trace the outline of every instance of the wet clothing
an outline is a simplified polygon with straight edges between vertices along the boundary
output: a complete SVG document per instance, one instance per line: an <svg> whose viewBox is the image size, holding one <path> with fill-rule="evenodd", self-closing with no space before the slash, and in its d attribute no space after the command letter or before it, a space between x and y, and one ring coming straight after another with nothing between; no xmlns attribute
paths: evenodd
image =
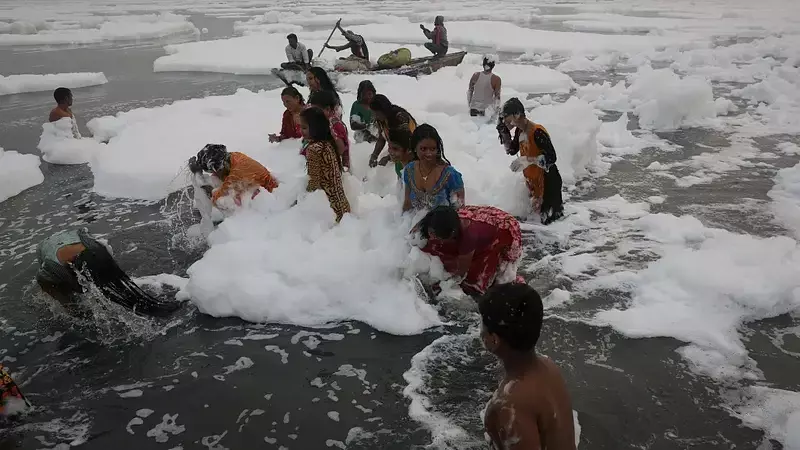
<svg viewBox="0 0 800 450"><path fill-rule="evenodd" d="M375 119L372 110L358 101L356 101L351 105L350 117L351 127L354 127L354 138L356 142L374 142L377 138L374 128ZM355 129L354 124L360 124L366 126L366 129Z"/></svg>
<svg viewBox="0 0 800 450"><path fill-rule="evenodd" d="M344 167L350 168L350 145L347 126L342 121L334 117L331 120L331 132L334 138L342 140L344 144L344 150L341 156L343 168Z"/></svg>
<svg viewBox="0 0 800 450"><path fill-rule="evenodd" d="M387 142L389 142L389 134L390 130L407 128L412 134L417 126L415 119L405 110L397 105L393 105L392 110L389 114L388 120L376 120L381 136Z"/></svg>
<svg viewBox="0 0 800 450"><path fill-rule="evenodd" d="M556 164L556 154L548 133L544 127L529 121L529 131L523 134L520 130L516 131L515 141L518 141L518 150L520 155L534 159L544 154L546 170L536 165L531 165L524 169L523 174L532 198L541 203L539 211L543 223L547 224L563 216L562 180ZM512 150L508 153L515 154L516 150Z"/></svg>
<svg viewBox="0 0 800 450"><path fill-rule="evenodd" d="M292 112L287 109L283 114L282 119L281 131L278 136L281 140L288 139L294 139L301 138L302 135L299 122L295 120L295 116Z"/></svg>
<svg viewBox="0 0 800 450"><path fill-rule="evenodd" d="M447 31L444 25L435 25L433 31L423 30L426 37L432 41L427 43L424 46L436 56L444 55L447 53L449 46L447 35Z"/></svg>
<svg viewBox="0 0 800 450"><path fill-rule="evenodd" d="M4 416L12 412L6 407L10 399L14 398L24 402L25 399L19 388L10 375L4 366L0 363L0 416Z"/></svg>
<svg viewBox="0 0 800 450"><path fill-rule="evenodd" d="M322 190L326 193L331 207L336 215L336 222L340 221L344 214L350 212L350 206L344 191L342 177L342 173L337 152L332 142L313 141L307 144L305 150L308 178L307 192L312 192L318 190Z"/></svg>
<svg viewBox="0 0 800 450"><path fill-rule="evenodd" d="M358 58L364 59L369 61L369 52L365 41L362 36L352 33L347 32L343 35L348 41L350 50L352 51L352 55Z"/></svg>
<svg viewBox="0 0 800 450"><path fill-rule="evenodd" d="M461 207L458 203L457 193L464 190L464 185L461 174L455 169L449 165L443 169L438 179L430 191L424 191L418 183L416 176L416 169L417 161L413 161L405 167L403 174L403 179L405 186L409 187L411 204L412 208L417 210L422 209L431 209L437 206L452 206L456 208Z"/></svg>
<svg viewBox="0 0 800 450"><path fill-rule="evenodd" d="M265 167L255 160L240 152L230 152L230 169L228 174L222 181L222 185L212 194L212 201L215 205L219 199L229 194L230 189L235 191L235 200L237 204L241 204L241 193L252 188L262 187L271 192L278 187L278 182ZM253 197L259 192L257 190Z"/></svg>
<svg viewBox="0 0 800 450"><path fill-rule="evenodd" d="M486 109L495 104L497 100L492 85L493 73L478 72L476 81L472 88L472 94L469 106L470 110L479 112L479 115L484 115Z"/></svg>
<svg viewBox="0 0 800 450"><path fill-rule="evenodd" d="M285 50L288 63L297 63L305 65L308 65L310 61L309 58L309 53L307 49L303 44L298 42L296 48L293 49L291 45L286 45Z"/></svg>
<svg viewBox="0 0 800 450"><path fill-rule="evenodd" d="M497 278L502 274L505 282L513 282L516 278L516 265L522 254L522 242L519 222L511 215L499 209L489 206L464 206L457 211L462 223L462 233L458 239L451 241L443 241L431 236L423 249L427 253L439 257L448 273L456 273L459 256L474 253L467 274L462 283L462 287L467 287L482 295L493 283L501 281Z"/></svg>

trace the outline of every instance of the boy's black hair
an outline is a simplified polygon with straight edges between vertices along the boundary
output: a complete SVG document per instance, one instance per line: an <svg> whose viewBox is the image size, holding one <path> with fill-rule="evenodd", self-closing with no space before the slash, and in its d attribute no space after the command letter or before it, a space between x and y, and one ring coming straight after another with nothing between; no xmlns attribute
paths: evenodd
<svg viewBox="0 0 800 450"><path fill-rule="evenodd" d="M478 305L483 324L489 332L496 334L511 348L518 351L531 351L535 348L541 333L543 318L543 306L541 298L537 291L526 284L513 283L492 286L479 300Z"/></svg>
<svg viewBox="0 0 800 450"><path fill-rule="evenodd" d="M67 98L72 94L70 89L64 87L60 87L54 90L54 97L55 101L59 104L66 102Z"/></svg>
<svg viewBox="0 0 800 450"><path fill-rule="evenodd" d="M298 39L296 35L297 34L292 33L288 35L287 36L287 40L296 40Z"/></svg>

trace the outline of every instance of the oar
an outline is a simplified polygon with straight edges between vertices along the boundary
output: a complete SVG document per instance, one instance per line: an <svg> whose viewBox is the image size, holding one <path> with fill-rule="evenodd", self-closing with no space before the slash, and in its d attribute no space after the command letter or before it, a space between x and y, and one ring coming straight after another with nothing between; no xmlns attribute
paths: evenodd
<svg viewBox="0 0 800 450"><path fill-rule="evenodd" d="M330 40L333 34L339 26L342 20L341 17L337 22L323 46L321 50L318 54L317 57L321 56Z"/></svg>

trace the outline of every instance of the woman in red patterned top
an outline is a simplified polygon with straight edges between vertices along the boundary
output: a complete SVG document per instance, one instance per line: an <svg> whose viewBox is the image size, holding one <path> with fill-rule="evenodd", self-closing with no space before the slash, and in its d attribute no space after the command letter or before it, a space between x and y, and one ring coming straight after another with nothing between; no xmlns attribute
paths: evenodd
<svg viewBox="0 0 800 450"><path fill-rule="evenodd" d="M273 143L288 139L297 139L302 137L299 122L299 115L305 106L304 98L296 88L290 86L284 89L281 94L281 98L283 103L286 108L282 118L282 124L280 133L276 135L271 133L269 136L269 142Z"/></svg>
<svg viewBox="0 0 800 450"><path fill-rule="evenodd" d="M511 215L497 208L489 206L464 206L457 210L449 206L438 206L426 215L417 227L427 242L422 251L440 258L446 270L457 279L461 279L461 286L465 293L472 295L482 295L491 285L525 281L516 276L517 264L522 255L522 242L519 222Z"/></svg>
<svg viewBox="0 0 800 450"><path fill-rule="evenodd" d="M189 160L189 167L192 172L206 171L213 174L222 181L222 185L213 192L208 192L215 206L219 199L228 195L233 191L235 204L240 207L242 203L241 197L244 192L254 189L251 199L258 195L261 187L271 192L278 187L278 182L265 167L255 160L240 152L228 152L224 145L208 144L194 157Z"/></svg>
<svg viewBox="0 0 800 450"><path fill-rule="evenodd" d="M343 170L350 171L350 154L349 156L350 145L347 127L336 114L337 101L331 92L327 91L319 91L312 94L309 99L309 104L318 107L323 110L330 123L331 133L333 136L336 144L336 148L342 162Z"/></svg>

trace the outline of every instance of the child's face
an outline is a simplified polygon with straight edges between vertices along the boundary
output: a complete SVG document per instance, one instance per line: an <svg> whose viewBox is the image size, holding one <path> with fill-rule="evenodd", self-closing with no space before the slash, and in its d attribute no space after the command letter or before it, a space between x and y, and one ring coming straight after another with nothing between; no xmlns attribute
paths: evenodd
<svg viewBox="0 0 800 450"><path fill-rule="evenodd" d="M499 346L499 340L498 336L492 333L486 328L485 324L481 323L481 331L480 335L482 343L484 347L488 351L495 354Z"/></svg>
<svg viewBox="0 0 800 450"><path fill-rule="evenodd" d="M388 151L391 158L393 162L402 162L407 161L408 151L400 145L393 142L389 142Z"/></svg>
<svg viewBox="0 0 800 450"><path fill-rule="evenodd" d="M310 133L309 126L307 122L304 118L300 117L300 127L302 136L306 139L310 139Z"/></svg>

